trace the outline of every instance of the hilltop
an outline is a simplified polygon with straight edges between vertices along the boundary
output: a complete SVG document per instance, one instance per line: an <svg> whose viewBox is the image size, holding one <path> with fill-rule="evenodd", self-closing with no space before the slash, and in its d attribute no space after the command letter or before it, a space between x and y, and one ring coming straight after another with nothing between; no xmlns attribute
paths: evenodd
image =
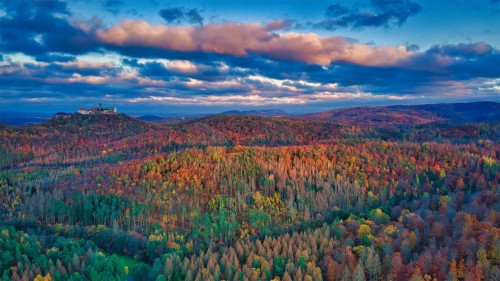
<svg viewBox="0 0 500 281"><path fill-rule="evenodd" d="M366 126L412 125L419 124L424 124L439 121L443 121L455 123L482 122L493 122L500 121L500 103L494 102L474 102L470 103L434 104L404 106L400 105L394 106L379 106L355 107L345 108L322 112L302 115L297 117L300 118L319 120L326 120L342 124L350 124Z"/></svg>
<svg viewBox="0 0 500 281"><path fill-rule="evenodd" d="M265 110L254 110L242 111L236 110L226 111L218 114L221 115L248 115L267 116L271 116L280 117L291 116L290 114L285 111L277 109L269 109Z"/></svg>

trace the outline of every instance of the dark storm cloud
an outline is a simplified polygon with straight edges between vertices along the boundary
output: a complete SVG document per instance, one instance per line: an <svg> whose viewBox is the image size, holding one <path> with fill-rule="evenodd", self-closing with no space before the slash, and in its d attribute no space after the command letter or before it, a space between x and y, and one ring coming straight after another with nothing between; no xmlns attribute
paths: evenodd
<svg viewBox="0 0 500 281"><path fill-rule="evenodd" d="M162 9L159 13L162 18L169 24L179 24L185 22L191 23L192 24L196 24L203 25L204 18L200 14L196 8L191 9L187 9L183 7L174 7L172 8Z"/></svg>
<svg viewBox="0 0 500 281"><path fill-rule="evenodd" d="M171 75L170 71L161 63L157 62L147 62L149 63L139 64L138 63L137 67L142 75L149 77L168 79L172 76Z"/></svg>
<svg viewBox="0 0 500 281"><path fill-rule="evenodd" d="M403 70L399 68L363 67L354 65L338 64L329 67L327 70L318 73L310 77L310 81L314 81L322 83L335 82L344 87L355 86L359 86L366 91L378 94L393 93L396 95L413 94L420 94L419 88L420 86L442 81L447 79L433 73L409 69Z"/></svg>
<svg viewBox="0 0 500 281"><path fill-rule="evenodd" d="M249 68L247 75L260 75L275 79L282 79L299 80L320 83L337 83L342 87L348 87L357 86L366 91L376 94L392 93L396 95L412 95L421 94L424 87L426 93L443 94L443 83L453 81L458 83L483 79L500 77L500 54L498 50L486 44L480 42L478 43L434 46L423 52L417 53L409 59L396 65L388 66L364 66L342 62L333 63L327 67L282 61L274 61L254 56L250 58L231 58L224 61L231 67L242 67Z"/></svg>
<svg viewBox="0 0 500 281"><path fill-rule="evenodd" d="M246 75L260 75L275 79L283 79L298 80L322 83L337 83L343 87L360 86L365 90L375 93L416 94L423 93L419 90L424 87L428 88L432 85L438 85L443 82L452 80L461 81L485 78L494 78L500 76L500 58L499 51L493 48L487 52L482 51L490 48L479 43L474 43L466 46L462 44L455 45L435 46L424 52L417 52L409 59L399 64L388 66L365 66L342 62L333 63L327 67L303 63L271 60L257 56L252 56L248 58L239 58L235 57L227 58L223 61L232 68L248 68ZM436 87L439 91L443 91L443 87ZM441 54L436 54L437 49L441 50Z"/></svg>
<svg viewBox="0 0 500 281"><path fill-rule="evenodd" d="M68 16L70 14L65 2L59 1L36 1L22 0L20 1L1 1L0 5L8 16L4 16L0 18L0 51L7 52L21 52L30 55L36 56L52 51L76 54L84 53L93 50L97 47L94 39L89 32L70 24L64 16Z"/></svg>
<svg viewBox="0 0 500 281"><path fill-rule="evenodd" d="M494 78L500 76L500 51L494 48L490 45L482 42L475 43L450 45L436 45L412 58L399 67L405 69L417 70L442 76L444 78L460 80L464 80L482 77Z"/></svg>
<svg viewBox="0 0 500 281"><path fill-rule="evenodd" d="M481 42L471 43L467 44L463 43L460 43L456 45L436 45L430 48L427 53L443 55L468 58L479 57L490 54L493 50L493 47L491 45Z"/></svg>
<svg viewBox="0 0 500 281"><path fill-rule="evenodd" d="M183 20L184 16L184 13L181 8L167 8L169 9L164 9L160 10L159 14L166 22L170 24L173 23L179 23Z"/></svg>
<svg viewBox="0 0 500 281"><path fill-rule="evenodd" d="M376 27L388 27L399 26L405 23L408 18L419 13L422 9L420 5L410 0L371 0L369 4L371 9L367 10L361 10L357 7L350 8L343 6L340 4L333 4L328 7L325 13L325 20L314 25L316 26L330 30L334 30L340 28L353 28Z"/></svg>
<svg viewBox="0 0 500 281"><path fill-rule="evenodd" d="M313 65L304 63L296 62L280 61L270 60L258 55L253 55L249 57L228 57L223 60L231 69L236 68L241 68L245 69L247 75L261 75L275 79L284 79L307 80L311 77L314 77L316 74L325 72L325 68L319 65ZM334 80L331 76L329 79Z"/></svg>

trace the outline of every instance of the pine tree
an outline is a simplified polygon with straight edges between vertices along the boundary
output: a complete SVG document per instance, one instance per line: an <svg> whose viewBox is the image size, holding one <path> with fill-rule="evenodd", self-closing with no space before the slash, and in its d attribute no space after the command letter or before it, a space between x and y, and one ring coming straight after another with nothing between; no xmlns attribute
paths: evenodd
<svg viewBox="0 0 500 281"><path fill-rule="evenodd" d="M362 266L359 262L355 269L354 274L354 276L353 281L366 281L366 279L364 271Z"/></svg>

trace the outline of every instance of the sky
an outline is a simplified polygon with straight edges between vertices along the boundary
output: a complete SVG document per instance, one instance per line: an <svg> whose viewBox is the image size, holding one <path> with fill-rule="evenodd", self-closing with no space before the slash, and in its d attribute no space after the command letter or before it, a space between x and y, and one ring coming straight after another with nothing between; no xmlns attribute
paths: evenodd
<svg viewBox="0 0 500 281"><path fill-rule="evenodd" d="M357 1L239 0L174 1L156 0L131 1L109 0L38 1L34 0L0 0L0 111L42 112L74 111L82 107L93 107L100 103L106 106L116 106L120 112L148 114L197 114L221 112L227 110L282 109L292 113L316 112L350 106L409 104L480 101L500 101L500 0L494 0L361 0Z"/></svg>

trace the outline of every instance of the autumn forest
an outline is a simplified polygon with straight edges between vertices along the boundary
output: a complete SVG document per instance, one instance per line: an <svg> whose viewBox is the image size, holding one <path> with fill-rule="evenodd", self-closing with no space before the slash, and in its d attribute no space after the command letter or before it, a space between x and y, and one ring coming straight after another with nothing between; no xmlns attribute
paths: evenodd
<svg viewBox="0 0 500 281"><path fill-rule="evenodd" d="M466 104L398 107L362 107L298 116L275 117L245 114L223 114L163 122L147 122L125 115L75 115L65 118L54 118L36 125L18 126L0 125L0 275L3 280L136 280L152 281L173 280L426 280L500 280L500 107L498 103Z"/></svg>

